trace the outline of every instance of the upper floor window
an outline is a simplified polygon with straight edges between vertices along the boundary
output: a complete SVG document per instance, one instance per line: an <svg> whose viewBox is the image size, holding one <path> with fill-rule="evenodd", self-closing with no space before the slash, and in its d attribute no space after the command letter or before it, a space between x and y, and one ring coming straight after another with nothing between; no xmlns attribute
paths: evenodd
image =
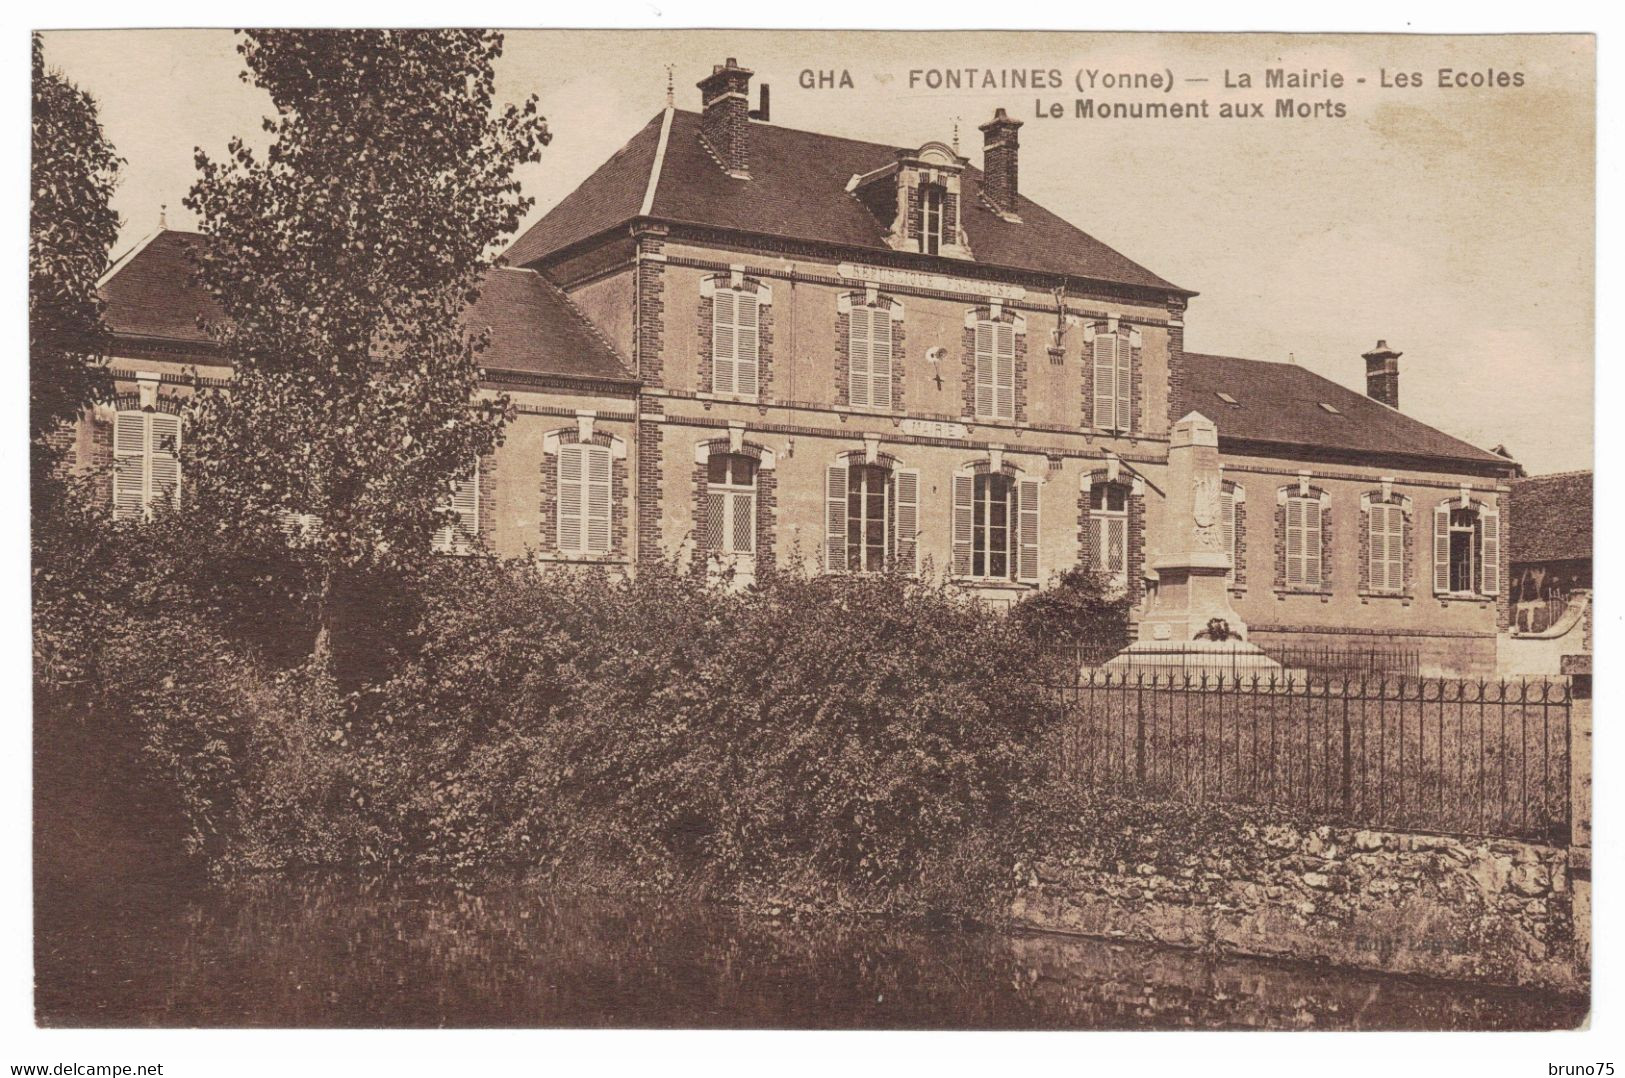
<svg viewBox="0 0 1625 1078"><path fill-rule="evenodd" d="M721 395L754 397L758 394L760 329L759 298L755 293L741 289L717 287L713 293L712 358L712 392Z"/></svg>
<svg viewBox="0 0 1625 1078"><path fill-rule="evenodd" d="M433 536L432 547L438 552L464 554L471 552L478 539L480 507L478 465L477 461L470 473L456 480L444 507L455 514L455 520L437 529Z"/></svg>
<svg viewBox="0 0 1625 1078"><path fill-rule="evenodd" d="M1093 427L1120 432L1130 431L1132 421L1132 343L1128 336L1112 332L1098 332L1092 342L1092 411Z"/></svg>
<svg viewBox="0 0 1625 1078"><path fill-rule="evenodd" d="M1090 486L1086 561L1089 569L1104 574L1119 584L1127 582L1129 549L1128 532L1128 487L1122 483L1098 482Z"/></svg>
<svg viewBox="0 0 1625 1078"><path fill-rule="evenodd" d="M1323 583L1322 542L1322 499L1317 493L1288 495L1284 502L1285 525L1284 544L1286 565L1285 580L1289 588L1319 589Z"/></svg>
<svg viewBox="0 0 1625 1078"><path fill-rule="evenodd" d="M1463 505L1457 500L1442 502L1435 510L1434 546L1435 591L1443 594L1498 595L1500 582L1500 555L1499 512L1479 501Z"/></svg>
<svg viewBox="0 0 1625 1078"><path fill-rule="evenodd" d="M945 190L936 184L927 184L920 188L921 212L921 229L919 239L919 250L923 253L934 255L939 254L945 242Z"/></svg>
<svg viewBox="0 0 1625 1078"><path fill-rule="evenodd" d="M1012 321L978 320L975 329L975 401L977 418L1013 421L1015 416L1015 345L1016 327Z"/></svg>
<svg viewBox="0 0 1625 1078"><path fill-rule="evenodd" d="M918 530L918 471L892 467L884 463L864 463L855 461L833 465L827 470L827 561L831 570L878 573L894 563L905 572L915 571Z"/></svg>
<svg viewBox="0 0 1625 1078"><path fill-rule="evenodd" d="M755 554L756 545L757 461L742 455L717 453L710 457L707 466L704 528L702 538L705 549L713 553L745 555Z"/></svg>
<svg viewBox="0 0 1625 1078"><path fill-rule="evenodd" d="M853 303L849 318L849 399L853 406L892 409L893 318L890 310L881 306L866 306Z"/></svg>
<svg viewBox="0 0 1625 1078"><path fill-rule="evenodd" d="M1371 591L1397 593L1404 589L1404 561L1405 517L1403 505L1396 502L1383 502L1371 501L1367 511L1368 584Z"/></svg>
<svg viewBox="0 0 1625 1078"><path fill-rule="evenodd" d="M558 547L561 553L579 555L602 555L610 552L612 537L611 517L612 489L611 449L596 444L572 443L559 446L557 467L558 493Z"/></svg>
<svg viewBox="0 0 1625 1078"><path fill-rule="evenodd" d="M115 413L113 451L114 458L113 495L115 519L140 519L165 500L178 505L180 494L180 468L179 459L180 421L178 416L166 412L130 410Z"/></svg>

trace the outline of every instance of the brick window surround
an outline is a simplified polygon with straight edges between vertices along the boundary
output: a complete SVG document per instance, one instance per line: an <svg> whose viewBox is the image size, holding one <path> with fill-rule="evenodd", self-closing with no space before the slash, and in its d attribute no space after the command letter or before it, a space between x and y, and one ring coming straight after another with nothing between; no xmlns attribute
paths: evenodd
<svg viewBox="0 0 1625 1078"><path fill-rule="evenodd" d="M835 399L838 407L868 407L878 411L900 413L905 412L904 395L905 333L904 306L900 301L871 289L846 293L837 298L836 336ZM851 312L856 306L888 310L891 316L891 338L890 407L852 405L851 396Z"/></svg>
<svg viewBox="0 0 1625 1078"><path fill-rule="evenodd" d="M697 390L701 396L717 396L763 402L772 400L774 326L772 288L766 284L743 274L742 268L736 267L728 273L712 275L702 279L695 326L698 343L698 367ZM755 394L715 394L715 294L725 288L755 296L757 306L757 389Z"/></svg>
<svg viewBox="0 0 1625 1078"><path fill-rule="evenodd" d="M1102 468L1083 474L1078 502L1078 540L1079 564L1087 570L1093 563L1093 549L1090 537L1091 493L1096 485L1113 484L1126 488L1127 536L1127 564L1125 594L1132 605L1138 605L1144 595L1144 552L1145 514L1143 481L1122 477L1112 480L1107 470Z"/></svg>
<svg viewBox="0 0 1625 1078"><path fill-rule="evenodd" d="M1301 481L1278 488L1274 540L1275 562L1274 589L1279 594L1304 594L1328 597L1332 594L1334 579L1332 558L1333 528L1330 494L1322 488ZM1288 585L1287 548L1287 502L1292 497L1305 497L1318 500L1320 508L1320 579L1316 584Z"/></svg>
<svg viewBox="0 0 1625 1078"><path fill-rule="evenodd" d="M542 469L541 512L542 527L537 550L550 559L590 561L623 561L628 555L628 488L627 445L624 440L601 430L594 430L590 420L578 420L577 425L548 432L544 437L544 461ZM611 456L611 492L610 544L607 553L590 555L561 551L558 544L559 446L582 442L609 448Z"/></svg>
<svg viewBox="0 0 1625 1078"><path fill-rule="evenodd" d="M1026 423L1027 371L1027 336L1025 318L999 304L990 304L971 309L966 313L962 338L962 417L971 422L989 424L1012 423L1022 425ZM976 338L978 323L991 322L1012 325L1014 331L1013 420L998 419L978 414L976 403L977 376L976 363Z"/></svg>
<svg viewBox="0 0 1625 1078"><path fill-rule="evenodd" d="M693 473L692 536L698 554L691 566L695 572L708 572L704 537L710 462L712 455L732 455L745 457L756 461L755 530L754 568L757 580L771 574L776 569L776 526L778 514L776 454L766 447L734 437L731 432L729 437L704 440L695 444Z"/></svg>
<svg viewBox="0 0 1625 1078"><path fill-rule="evenodd" d="M1234 532L1233 563L1230 582L1230 592L1237 594L1245 592L1247 584L1247 509L1244 486L1229 480L1223 480L1221 487L1224 495L1232 501L1234 513Z"/></svg>
<svg viewBox="0 0 1625 1078"><path fill-rule="evenodd" d="M1386 488L1364 492L1360 497L1361 511L1359 538L1358 593L1363 599L1394 599L1409 600L1414 597L1415 571L1418 538L1412 502L1410 498ZM1397 590L1374 587L1371 580L1371 534L1373 505L1385 505L1398 506L1401 511L1401 587Z"/></svg>
<svg viewBox="0 0 1625 1078"><path fill-rule="evenodd" d="M1108 321L1097 321L1083 326L1082 379L1082 424L1085 429L1105 431L1109 429L1096 425L1095 376L1094 342L1097 336L1106 335L1117 336L1121 348L1125 343L1129 350L1130 377L1129 400L1130 411L1128 427L1119 432L1123 434L1133 434L1143 429L1143 406L1142 363L1143 341L1141 332L1137 328Z"/></svg>

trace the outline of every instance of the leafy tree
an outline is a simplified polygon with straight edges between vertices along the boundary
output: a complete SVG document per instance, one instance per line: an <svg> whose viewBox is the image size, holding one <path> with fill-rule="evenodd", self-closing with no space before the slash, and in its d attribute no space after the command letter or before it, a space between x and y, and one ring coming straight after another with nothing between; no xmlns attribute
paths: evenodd
<svg viewBox="0 0 1625 1078"><path fill-rule="evenodd" d="M45 67L42 39L37 34L32 37L32 116L31 223L29 257L30 374L30 436L36 500L55 460L46 437L92 402L111 396L111 378L102 360L105 349L97 282L109 265L109 253L118 235L118 216L109 205L122 162L100 127L95 101L59 72Z"/></svg>
<svg viewBox="0 0 1625 1078"><path fill-rule="evenodd" d="M484 31L255 30L242 34L243 79L267 91L275 113L263 122L270 146L262 155L239 136L222 162L196 150L199 177L185 200L212 241L200 247L198 277L218 301L224 316L209 327L234 370L228 388L196 396L182 453L192 513L219 533L262 536L284 526L318 626L311 652L320 664L331 665L348 595L365 600L347 581L410 564L426 552L455 482L498 444L509 401L479 394L477 357L485 337L465 330L459 315L474 300L496 244L515 231L532 200L521 196L514 170L537 158L550 136L533 96L519 106L493 104L494 64L502 52L502 35Z"/></svg>

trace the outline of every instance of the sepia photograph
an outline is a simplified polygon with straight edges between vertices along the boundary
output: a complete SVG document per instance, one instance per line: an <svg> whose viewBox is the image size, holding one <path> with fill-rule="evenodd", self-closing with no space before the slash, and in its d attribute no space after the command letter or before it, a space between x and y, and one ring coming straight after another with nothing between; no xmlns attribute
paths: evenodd
<svg viewBox="0 0 1625 1078"><path fill-rule="evenodd" d="M1593 493L1597 39L1593 35L350 28L33 30L28 281L32 720L32 1023L43 1029L422 1029L1570 1031L1592 1022Z"/></svg>

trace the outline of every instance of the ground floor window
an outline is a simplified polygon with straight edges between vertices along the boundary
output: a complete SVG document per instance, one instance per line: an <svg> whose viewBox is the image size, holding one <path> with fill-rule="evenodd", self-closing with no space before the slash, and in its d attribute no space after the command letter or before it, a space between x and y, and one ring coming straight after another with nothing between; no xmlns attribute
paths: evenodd
<svg viewBox="0 0 1625 1078"><path fill-rule="evenodd" d="M756 546L757 461L745 456L734 454L713 454L708 460L704 537L705 549L718 554L754 554Z"/></svg>
<svg viewBox="0 0 1625 1078"><path fill-rule="evenodd" d="M1006 474L990 472L974 476L973 511L972 576L994 579L1009 579L1015 577L1015 561L1012 555L1012 541L1018 521L1018 495L1014 479Z"/></svg>
<svg viewBox="0 0 1625 1078"><path fill-rule="evenodd" d="M1117 582L1126 581L1128 570L1128 487L1117 483L1096 483L1091 487L1089 497L1088 540L1087 560L1089 569L1106 575Z"/></svg>

